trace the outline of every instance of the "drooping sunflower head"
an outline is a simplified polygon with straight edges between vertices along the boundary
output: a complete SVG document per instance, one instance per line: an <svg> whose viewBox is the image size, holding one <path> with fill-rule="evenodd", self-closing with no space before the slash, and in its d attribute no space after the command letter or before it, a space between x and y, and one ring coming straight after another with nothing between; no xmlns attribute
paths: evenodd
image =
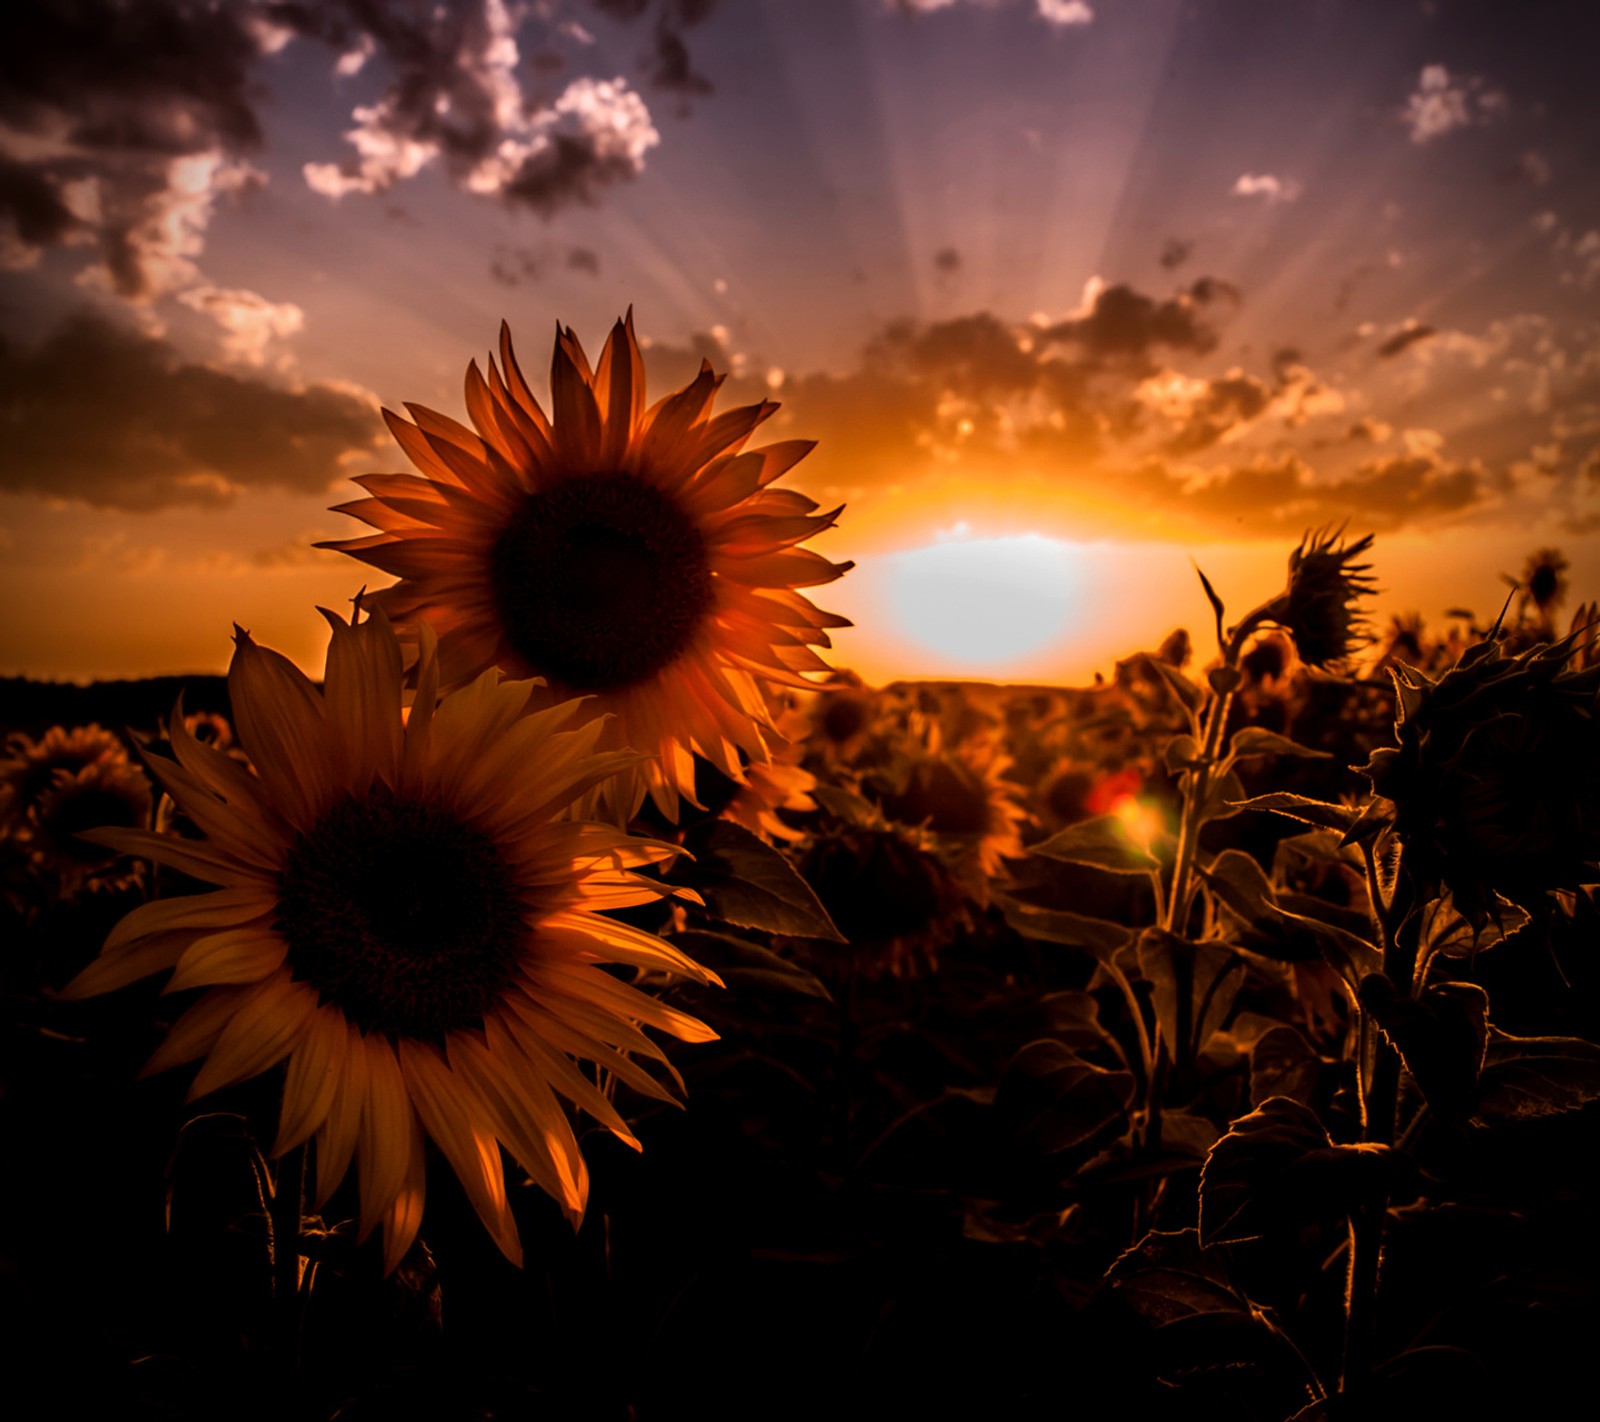
<svg viewBox="0 0 1600 1422"><path fill-rule="evenodd" d="M1404 847L1405 862L1429 894L1448 886L1460 911L1480 920L1493 913L1497 896L1530 907L1550 890L1569 889L1593 880L1600 857L1600 666L1570 670L1573 637L1508 656L1497 636L1471 649L1436 681L1405 665L1391 667L1399 702L1394 746L1377 749L1364 769L1376 793L1394 803L1394 826Z"/></svg>
<svg viewBox="0 0 1600 1422"><path fill-rule="evenodd" d="M1373 544L1372 534L1350 543L1342 542L1342 530L1326 529L1307 533L1289 559L1286 590L1267 607L1266 616L1289 631L1300 659L1310 667L1336 667L1346 661L1369 638L1364 621L1358 613L1358 600L1374 591L1369 565L1354 561Z"/></svg>
<svg viewBox="0 0 1600 1422"><path fill-rule="evenodd" d="M1555 548L1543 548L1529 555L1524 566L1521 584L1539 617L1548 620L1565 599L1568 589L1567 573L1570 566L1565 556Z"/></svg>
<svg viewBox="0 0 1600 1422"><path fill-rule="evenodd" d="M563 816L569 805L634 757L597 751L606 723L581 717L576 701L528 713L528 683L506 683L494 669L440 700L438 658L424 628L410 714L402 714L402 649L383 618L334 627L321 690L287 661L240 633L229 681L239 740L256 772L192 737L178 714L168 727L175 760L151 755L151 768L201 838L102 830L98 842L181 870L217 891L139 907L116 927L98 958L67 988L68 997L104 992L157 971L172 970L168 989L207 988L150 1061L150 1071L204 1058L191 1094L206 1094L287 1063L276 1153L315 1137L319 1205L358 1159L361 1235L384 1224L386 1266L393 1269L417 1233L423 1204L425 1137L442 1150L501 1250L521 1258L501 1162L502 1146L573 1219L582 1216L588 1184L583 1159L558 1094L637 1146L611 1101L573 1059L596 1063L641 1092L671 1100L671 1093L638 1059L652 1058L677 1080L641 1023L695 1041L713 1034L606 969L613 964L715 981L667 943L597 912L657 900L669 891L635 871L671 857L673 848Z"/></svg>
<svg viewBox="0 0 1600 1422"><path fill-rule="evenodd" d="M631 816L647 791L664 814L675 820L679 795L692 797L695 753L736 779L740 760L765 761L769 722L762 692L770 685L808 686L807 676L829 671L816 651L845 620L818 610L799 590L834 580L848 570L799 545L832 525L840 510L818 513L815 501L773 484L811 449L810 441L790 440L747 451L746 440L778 407L767 401L712 416L720 380L706 363L689 386L646 407L644 366L630 315L616 324L594 369L571 330L557 330L551 370L551 414L540 406L517 364L508 329L502 325L499 362L467 370L466 404L474 429L419 406L407 406L415 423L386 413L390 428L420 473L358 478L369 496L340 507L379 532L330 544L400 579L366 599L405 631L424 619L436 630L445 685L461 685L492 665L513 678L542 678L541 704L586 695L585 716L611 715L606 745L634 748L650 756L610 792L613 809Z"/></svg>

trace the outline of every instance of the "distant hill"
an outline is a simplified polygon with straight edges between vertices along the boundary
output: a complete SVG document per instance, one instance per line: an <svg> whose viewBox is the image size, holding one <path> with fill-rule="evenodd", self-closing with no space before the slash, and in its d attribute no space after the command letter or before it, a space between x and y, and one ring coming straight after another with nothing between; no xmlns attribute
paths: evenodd
<svg viewBox="0 0 1600 1422"><path fill-rule="evenodd" d="M33 680L20 677L0 678L0 729L37 734L53 724L68 726L96 722L113 730L124 726L148 731L168 717L181 691L186 712L206 711L230 714L226 678L219 675L194 675L94 682L88 685Z"/></svg>

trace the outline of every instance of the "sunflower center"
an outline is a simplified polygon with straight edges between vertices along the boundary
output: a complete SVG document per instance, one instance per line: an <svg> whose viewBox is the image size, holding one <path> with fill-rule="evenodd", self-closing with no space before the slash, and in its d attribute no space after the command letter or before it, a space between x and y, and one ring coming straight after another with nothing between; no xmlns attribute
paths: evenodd
<svg viewBox="0 0 1600 1422"><path fill-rule="evenodd" d="M478 1027L512 981L527 935L525 902L510 867L493 840L438 805L397 799L386 787L376 786L364 797L342 799L293 844L280 875L277 926L289 943L288 963L295 978L309 984L365 1033L438 1040L450 1031Z"/></svg>
<svg viewBox="0 0 1600 1422"><path fill-rule="evenodd" d="M704 542L694 520L665 494L639 478L618 471L570 478L530 497L497 540L492 553L492 588L508 642L536 670L579 692L612 690L636 684L676 659L688 645L712 602L712 578Z"/></svg>

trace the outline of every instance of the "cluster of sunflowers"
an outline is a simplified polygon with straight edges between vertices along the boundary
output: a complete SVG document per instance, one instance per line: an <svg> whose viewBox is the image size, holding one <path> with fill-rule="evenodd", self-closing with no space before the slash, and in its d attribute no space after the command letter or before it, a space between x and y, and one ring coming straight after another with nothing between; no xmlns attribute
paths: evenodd
<svg viewBox="0 0 1600 1422"><path fill-rule="evenodd" d="M1514 616L1431 635L1413 618L1375 639L1362 621L1371 539L1313 532L1291 553L1283 590L1232 623L1213 586L1214 655L1179 631L1087 689L911 683L873 690L820 659L835 619L803 595L847 570L802 546L838 516L776 483L810 448L799 440L746 449L771 404L713 414L713 373L647 408L640 348L624 320L592 369L570 331L557 332L548 415L531 393L503 329L498 360L466 377L471 429L420 407L389 424L419 473L368 475L347 511L377 531L332 545L396 579L335 617L321 685L240 630L228 682L232 719L176 713L139 759L99 726L13 738L0 773L12 921L38 914L45 899L97 902L112 926L52 999L56 1037L80 1042L95 999L158 974L186 1008L163 1030L147 1071L199 1062L189 1099L269 1087L272 1173L261 1178L277 1298L297 1317L340 1234L369 1239L371 1277L438 1284L421 1232L432 1156L505 1260L544 1270L549 1328L571 1350L588 1325L563 1322L556 1280L592 1276L641 1279L627 1306L669 1340L697 1308L743 1350L857 1310L864 1333L838 1367L814 1355L795 1396L872 1376L910 1410L939 1408L944 1336L1048 1333L1050 1349L988 1384L995 1407L1038 1405L1070 1357L1134 1415L1369 1416L1491 1396L1505 1359L1416 1276L1457 1257L1485 1210L1564 1222L1558 1246L1528 1267L1600 1255L1563 1168L1511 1189L1481 1135L1547 1164L1591 1130L1600 1077L1591 957L1600 869L1600 678L1590 606L1556 635L1566 565L1549 549L1530 561ZM605 1199L598 1255L561 1262L545 1215L581 1227L596 1189ZM656 1111L693 1090L692 1154ZM617 1165L648 1140L667 1149L645 1178ZM949 1315L918 1344L894 1320L929 1313ZM704 1216L708 1192L747 1234L717 1233ZM1521 1267L1484 1247L1486 1278Z"/></svg>

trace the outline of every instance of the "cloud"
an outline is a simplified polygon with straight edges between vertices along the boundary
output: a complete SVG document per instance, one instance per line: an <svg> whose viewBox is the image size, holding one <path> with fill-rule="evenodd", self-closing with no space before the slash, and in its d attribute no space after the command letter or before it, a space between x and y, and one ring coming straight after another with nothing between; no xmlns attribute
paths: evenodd
<svg viewBox="0 0 1600 1422"><path fill-rule="evenodd" d="M1236 306L1240 295L1235 287L1214 278L1202 277L1172 297L1158 300L1137 292L1128 284L1105 285L1094 279L1087 285L1081 311L1044 331L1046 341L1074 344L1095 360L1146 360L1152 348L1159 346L1203 353L1215 348L1217 337L1204 317L1210 308Z"/></svg>
<svg viewBox="0 0 1600 1422"><path fill-rule="evenodd" d="M307 185L330 198L380 193L438 163L465 190L530 207L548 216L567 204L592 202L601 187L642 173L646 153L661 141L643 98L622 78L575 77L551 103L538 104L522 86L523 63L518 37L527 12L498 0L473 1L404 13L373 5L347 5L356 36L391 73L382 95L352 110L354 125L344 135L355 156L343 163L308 161L301 170ZM674 10L664 9L657 33L656 80L681 90L701 82L689 69L679 30L684 14L698 19L706 10L680 2ZM305 33L348 44L347 33L316 10L299 16ZM604 5L615 17L634 19L644 7Z"/></svg>
<svg viewBox="0 0 1600 1422"><path fill-rule="evenodd" d="M223 331L222 349L229 357L253 365L263 364L268 347L275 341L285 340L303 329L304 312L294 303L274 303L250 290L202 286L183 291L178 298L184 305L211 318Z"/></svg>
<svg viewBox="0 0 1600 1422"><path fill-rule="evenodd" d="M1081 0L1036 0L1036 8L1039 16L1052 25L1062 27L1092 24L1094 12L1090 5Z"/></svg>
<svg viewBox="0 0 1600 1422"><path fill-rule="evenodd" d="M1423 145L1459 128L1489 123L1504 114L1509 102L1503 92L1489 87L1481 76L1453 77L1443 64L1431 64L1422 69L1416 89L1409 97L1400 117L1409 125L1412 143Z"/></svg>
<svg viewBox="0 0 1600 1422"><path fill-rule="evenodd" d="M345 458L377 447L382 433L374 401L354 388L326 383L293 387L267 383L253 376L186 362L167 344L87 316L71 320L36 349L25 350L0 340L0 419L9 456L0 471L0 489L131 511L179 506L225 506L243 485L320 493L345 474Z"/></svg>
<svg viewBox="0 0 1600 1422"><path fill-rule="evenodd" d="M258 185L262 176L244 157L260 144L262 131L251 103L250 71L270 40L249 5L210 6L187 0L85 0L68 7L51 0L11 0L6 12L12 31L0 52L0 260L13 267L31 265L47 248L74 243L99 254L85 278L135 302L148 303L192 280L217 200Z"/></svg>
<svg viewBox="0 0 1600 1422"><path fill-rule="evenodd" d="M1268 205L1293 202L1301 195L1300 185L1294 180L1281 179L1273 174L1261 174L1245 173L1238 178L1230 190L1233 196L1262 197Z"/></svg>
<svg viewBox="0 0 1600 1422"><path fill-rule="evenodd" d="M1158 258L1160 266L1167 270L1173 270L1187 261L1193 252L1195 244L1192 240L1170 238L1163 244Z"/></svg>
<svg viewBox="0 0 1600 1422"><path fill-rule="evenodd" d="M933 258L933 265L938 272L948 275L958 272L962 265L962 258L959 250L953 247L945 247L936 252Z"/></svg>
<svg viewBox="0 0 1600 1422"><path fill-rule="evenodd" d="M1435 335L1435 327L1409 319L1376 347L1376 353L1380 359L1391 359L1414 345Z"/></svg>
<svg viewBox="0 0 1600 1422"><path fill-rule="evenodd" d="M1084 0L1029 0L1028 6L1038 18L1057 28L1087 26L1094 21L1094 8ZM928 14L948 9L962 3L985 9L996 9L1006 0L883 0L886 8L914 14Z"/></svg>

